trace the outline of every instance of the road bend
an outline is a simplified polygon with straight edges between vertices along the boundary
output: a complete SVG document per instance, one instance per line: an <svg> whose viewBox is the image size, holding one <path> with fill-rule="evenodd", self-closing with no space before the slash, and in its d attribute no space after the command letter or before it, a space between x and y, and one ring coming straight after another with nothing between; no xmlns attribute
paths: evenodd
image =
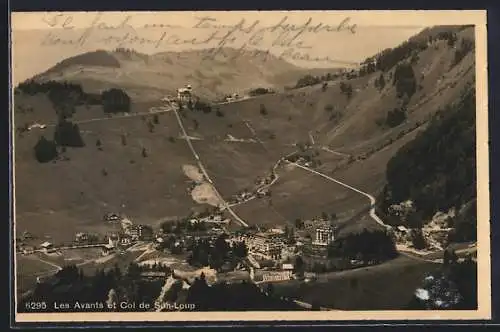
<svg viewBox="0 0 500 332"><path fill-rule="evenodd" d="M318 175L332 182L334 182L342 186L358 193L366 197L370 200L370 211L369 213L371 218L373 219L380 225L387 229L391 229L392 227L386 224L376 215L375 210L375 205L376 201L374 197L371 195L358 189L351 186L333 178L329 176L319 172L312 169L293 162L287 162L305 170Z"/></svg>
<svg viewBox="0 0 500 332"><path fill-rule="evenodd" d="M318 175L332 182L334 182L342 186L358 193L370 199L370 209L369 216L374 220L380 225L388 230L392 229L392 226L386 224L376 215L375 210L375 198L371 195L358 189L351 186L322 173L296 163L291 162L287 161L287 162L305 170ZM440 259L429 259L421 256L417 254L413 254L404 250L397 248L398 252L410 258L416 259L422 261L434 263L441 263Z"/></svg>

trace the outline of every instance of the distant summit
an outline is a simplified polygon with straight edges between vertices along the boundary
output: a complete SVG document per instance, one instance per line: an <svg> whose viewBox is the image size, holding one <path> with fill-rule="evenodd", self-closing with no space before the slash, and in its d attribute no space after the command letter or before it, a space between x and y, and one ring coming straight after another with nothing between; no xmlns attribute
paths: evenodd
<svg viewBox="0 0 500 332"><path fill-rule="evenodd" d="M100 50L89 52L65 59L43 73L37 75L34 79L38 81L64 81L81 84L85 91L96 93L108 88L123 88L133 99L148 100L156 100L168 94L175 94L178 88L189 82L202 98L213 99L226 95L263 87L264 88L280 89L289 84L293 85L300 77L315 70L300 68L267 52L256 50L241 51L229 48L176 52L163 52L151 55L144 54L131 49L119 48L112 51Z"/></svg>

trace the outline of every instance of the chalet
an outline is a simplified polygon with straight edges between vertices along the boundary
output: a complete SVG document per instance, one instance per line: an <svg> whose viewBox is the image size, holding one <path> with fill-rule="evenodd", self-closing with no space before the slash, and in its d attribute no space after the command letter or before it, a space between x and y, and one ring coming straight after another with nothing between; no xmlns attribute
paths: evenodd
<svg viewBox="0 0 500 332"><path fill-rule="evenodd" d="M114 213L109 213L104 216L104 220L108 222L117 222L121 220L122 219L118 214Z"/></svg>
<svg viewBox="0 0 500 332"><path fill-rule="evenodd" d="M102 248L101 252L103 256L109 255L110 254L114 251L115 247L113 244L109 243L105 245Z"/></svg>
<svg viewBox="0 0 500 332"><path fill-rule="evenodd" d="M52 252L53 250L53 244L49 242L45 241L47 242L42 243L40 246L45 253Z"/></svg>
<svg viewBox="0 0 500 332"><path fill-rule="evenodd" d="M402 233L407 233L408 231L408 229L404 226L400 225L396 227L397 230Z"/></svg>
<svg viewBox="0 0 500 332"><path fill-rule="evenodd" d="M32 240L34 238L32 234L27 231L24 231L22 235L22 240Z"/></svg>
<svg viewBox="0 0 500 332"><path fill-rule="evenodd" d="M22 247L22 253L25 255L33 254L34 252L34 247L32 246L26 246Z"/></svg>
<svg viewBox="0 0 500 332"><path fill-rule="evenodd" d="M125 236L121 236L119 242L120 245L125 246L131 245L133 241L132 240L129 236L123 235Z"/></svg>
<svg viewBox="0 0 500 332"><path fill-rule="evenodd" d="M88 241L89 237L90 236L86 233L82 232L77 232L75 236L75 241L78 242L83 242Z"/></svg>

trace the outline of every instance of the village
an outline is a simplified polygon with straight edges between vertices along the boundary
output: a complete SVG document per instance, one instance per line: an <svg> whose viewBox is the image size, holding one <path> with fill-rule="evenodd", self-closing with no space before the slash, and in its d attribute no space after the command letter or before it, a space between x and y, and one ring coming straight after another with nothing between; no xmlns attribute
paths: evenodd
<svg viewBox="0 0 500 332"><path fill-rule="evenodd" d="M253 227L231 231L226 230L230 220L226 218L219 212L206 212L190 216L177 221L168 221L162 224L158 230L148 225L135 224L128 218L117 213L109 213L104 216L102 222L117 225L118 229L103 236L85 232L77 232L72 243L57 244L45 241L37 245L27 245L36 242L36 237L28 232L24 232L17 240L17 252L22 255L41 255L48 257L62 251L87 248L98 248L102 257L110 256L119 254L134 246L141 245L150 252L158 252L161 257L178 256L183 253L185 258L193 251L196 243L205 241L212 247L223 238L229 248L233 248L243 243L245 257L237 265L223 264L217 268L218 272L225 273L243 269L247 272L242 279L250 278L256 282L281 281L291 280L296 277L298 272L295 266L296 259L304 253L304 246L312 246L326 249L335 239L335 228L324 221L320 226L312 227L313 224L319 225L317 220L306 222L308 226L307 231L294 232L293 227L282 227L278 226L271 228ZM307 273L305 278L313 278L313 274Z"/></svg>
<svg viewBox="0 0 500 332"><path fill-rule="evenodd" d="M244 248L244 258L237 265L224 262L215 268L221 273L244 269L253 282L287 281L296 278L300 278L306 281L313 280L318 272L327 272L325 266L332 266L328 248L338 239L338 230L334 222L335 216L324 215L308 220L296 220L293 226L276 225L271 227L253 226L230 231L228 225L236 223L232 218L224 217L224 209L219 207L199 213L194 213L182 219L166 221L156 230L151 225L136 224L126 216L113 212L104 215L102 222L113 226L114 231L103 234L97 234L80 231L76 233L72 242L61 244L45 241L41 243L34 241L34 236L26 231L16 241L17 252L26 255L41 254L52 255L64 250L91 248L99 248L101 257L109 257L139 244L146 245L149 251L155 251L165 256L183 254L186 261L204 268L205 262L191 258L199 242L208 243L208 250L215 245L218 240L223 239L230 248L243 244ZM447 215L434 218L432 223L422 229L422 244L415 247L413 230L403 226L389 227L391 237L399 250L410 251L420 254L443 249L447 234L453 229L446 226ZM259 199L271 196L270 186L278 180L277 168L284 163L292 163L306 167L314 167L314 160L307 154L293 153L279 159L265 176L256 178L253 190L245 189L227 199L228 207L241 204L254 199ZM181 104L193 103L194 97L192 86L188 84L177 90L177 98L167 97L162 101ZM355 257L340 257L342 264L334 266L334 270L349 269L372 263ZM390 207L390 212L404 219L413 212L412 202L404 202ZM244 98L236 93L225 98L224 102L233 102ZM198 183L193 180L186 189L191 192ZM303 153L309 148L307 143L300 149Z"/></svg>

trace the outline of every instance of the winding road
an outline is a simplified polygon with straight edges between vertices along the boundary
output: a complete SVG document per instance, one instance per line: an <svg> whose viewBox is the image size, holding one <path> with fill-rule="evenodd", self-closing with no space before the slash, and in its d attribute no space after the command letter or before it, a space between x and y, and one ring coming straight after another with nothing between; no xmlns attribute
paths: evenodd
<svg viewBox="0 0 500 332"><path fill-rule="evenodd" d="M312 173L319 175L328 180L336 183L342 186L358 193L368 198L370 202L370 211L369 213L371 218L376 222L383 227L387 229L393 229L390 225L385 224L375 213L375 205L376 201L374 197L371 195L358 189L351 186L333 178L329 176L319 172L312 169L293 162L287 161L288 163Z"/></svg>
<svg viewBox="0 0 500 332"><path fill-rule="evenodd" d="M375 208L375 204L376 202L375 197L369 194L333 178L320 172L293 162L287 161L288 163L307 171L318 175L328 180L358 193L366 197L370 200L370 209L369 214L372 219L378 224L388 230L392 230L392 226L386 224L376 215ZM443 263L441 258L436 259L436 258L431 259L423 257L416 252L412 252L404 250L401 246L396 246L398 252L403 255L418 260L433 263Z"/></svg>

